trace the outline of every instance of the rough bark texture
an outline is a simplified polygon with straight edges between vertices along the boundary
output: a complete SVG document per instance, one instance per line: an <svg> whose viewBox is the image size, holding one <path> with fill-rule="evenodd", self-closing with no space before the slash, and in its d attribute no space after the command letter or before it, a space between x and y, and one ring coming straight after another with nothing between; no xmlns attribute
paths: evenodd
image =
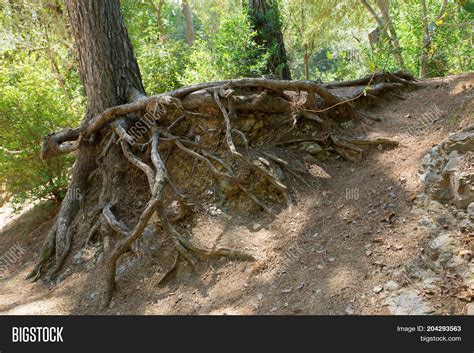
<svg viewBox="0 0 474 353"><path fill-rule="evenodd" d="M91 1L85 0L67 0L65 4L68 11L73 35L76 45L80 76L85 89L88 101L87 110L82 124L88 123L92 118L110 107L126 103L135 92L145 94L134 53L123 21L118 0ZM97 160L99 153L98 146L102 137L99 131L95 133L82 141L73 167L72 180L58 214L56 224L51 230L40 254L38 264L29 277L37 279L49 269L48 278L53 277L60 269L72 245L75 228L74 223L89 187L90 174L98 167Z"/></svg>
<svg viewBox="0 0 474 353"><path fill-rule="evenodd" d="M250 18L254 28L257 33L256 39L257 43L261 45L271 53L267 68L269 73L277 75L279 78L288 80L291 79L291 75L288 64L281 26L280 15L277 2L273 0L249 0L248 6Z"/></svg>

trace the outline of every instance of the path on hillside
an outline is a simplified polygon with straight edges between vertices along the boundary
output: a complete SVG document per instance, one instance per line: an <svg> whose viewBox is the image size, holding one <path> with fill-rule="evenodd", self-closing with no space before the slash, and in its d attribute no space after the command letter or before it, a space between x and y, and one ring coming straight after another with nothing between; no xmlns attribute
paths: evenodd
<svg viewBox="0 0 474 353"><path fill-rule="evenodd" d="M413 212L413 201L421 189L418 170L423 156L451 133L474 122L474 74L427 81L423 88L402 94L406 99L392 100L369 112L371 116L382 120L367 129L369 137L398 138L402 143L397 149L373 149L366 159L357 164L336 160L312 166L313 188L296 188L294 205L280 213L276 219L230 216L218 212L200 215L191 233L205 245L213 244L216 239L236 241L257 257L256 263L235 262L226 260L213 261L192 271L188 268L180 269L180 274L162 286L156 286L159 274L167 265L150 261L134 263L120 279L119 288L110 308L104 312L96 310L97 294L90 285L94 280L87 266L87 252L75 256L83 270L69 276L57 286L46 286L40 283L28 283L23 280L33 264L34 255L39 249L50 221L34 219L4 226L0 232L0 237L9 237L0 247L3 254L19 240L28 252L0 280L0 314L73 314L96 313L119 314L390 314L395 309L390 305L391 292L405 293L400 304L413 308L413 313L465 314L467 304L450 293L429 293L429 282L425 288L416 287L407 268L416 265L431 234L419 225L422 215ZM436 121L422 126L420 134L414 138L409 127L418 126L426 113L436 114ZM35 230L32 236L25 236L25 229ZM448 227L457 228L455 222Z"/></svg>

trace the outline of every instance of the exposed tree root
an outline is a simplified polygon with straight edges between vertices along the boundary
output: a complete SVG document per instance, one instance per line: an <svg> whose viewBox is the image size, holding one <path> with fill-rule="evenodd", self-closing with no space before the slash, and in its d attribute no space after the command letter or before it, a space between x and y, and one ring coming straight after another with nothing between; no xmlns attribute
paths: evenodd
<svg viewBox="0 0 474 353"><path fill-rule="evenodd" d="M179 253L177 253L174 260L172 265L157 282L156 285L159 285L163 283L169 278L170 278L173 273L177 270L179 261Z"/></svg>
<svg viewBox="0 0 474 353"><path fill-rule="evenodd" d="M254 187L255 183L263 183L289 206L291 200L288 188L273 170L277 164L305 186L312 186L306 179L309 174L305 170L293 167L285 160L277 155L252 149L251 134L239 128L242 117L248 112L291 117L294 121L284 141L270 140L267 145L280 148L306 142L316 142L353 162L361 160L371 145L399 146L396 140L347 137L339 131L338 123L362 117L356 106L359 101L387 93L399 92L402 88L414 86L414 79L405 73L380 73L357 81L322 85L309 81L286 81L250 78L200 84L151 97L130 94L134 99L130 103L110 108L77 128L60 131L45 137L42 154L43 158L49 158L81 148L87 148L94 135L110 128L111 133L103 134L102 150L96 163L91 163L91 169L80 175L85 181L98 176L100 171L110 179L103 178L99 206L100 217L94 216L83 247L98 234L106 235L115 234L112 247L105 253L106 281L104 304L110 303L116 282L116 265L120 258L143 234L156 235L156 229L149 224L155 213L163 231L171 238L177 253L173 264L157 283L162 283L175 272L181 258L195 266L201 258L224 256L247 261L254 259L251 255L227 248L205 249L196 246L179 232L175 226L190 214L192 203L181 193L160 154L163 150L189 157L205 166L217 183L228 190L223 193L245 195L269 215L276 216ZM149 199L132 226L116 216L121 208L120 200L112 188L119 183L113 173L123 172L123 166L116 171L102 169L101 163L113 150L145 175L148 186ZM57 222L48 235L35 268L29 278L38 279L48 270L48 278L54 277L60 270L72 246L76 215L82 205L79 199L63 203ZM318 134L306 138L297 133L300 117L313 125ZM362 85L367 87L356 88L351 96L342 98L329 89ZM167 209L173 199L178 201L181 212L170 219ZM74 181L83 194L87 184ZM203 127L203 119L213 127ZM236 147L244 145L244 151Z"/></svg>

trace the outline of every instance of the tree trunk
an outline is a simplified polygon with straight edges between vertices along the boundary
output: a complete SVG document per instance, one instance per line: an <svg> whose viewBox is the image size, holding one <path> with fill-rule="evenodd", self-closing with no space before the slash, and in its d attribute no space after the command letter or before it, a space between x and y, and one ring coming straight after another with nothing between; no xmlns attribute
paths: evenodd
<svg viewBox="0 0 474 353"><path fill-rule="evenodd" d="M90 1L86 0L65 0L68 12L78 57L80 76L84 86L88 102L86 113L83 120L83 124L110 107L129 102L138 93L145 94L137 62L123 20L120 8L119 0ZM71 248L76 230L80 225L79 218L89 187L90 174L98 167L99 145L103 137L100 131L80 145L73 168L71 182L58 214L56 223L49 233L40 253L37 265L29 277L37 279L48 271L47 279L53 278L61 268ZM113 155L116 150L112 148L105 162L105 172L103 176L103 185L112 183L110 172L113 168ZM102 193L101 199L106 198L108 193ZM120 121L116 124L124 123Z"/></svg>
<svg viewBox="0 0 474 353"><path fill-rule="evenodd" d="M306 80L309 80L309 54L307 49L307 45L304 45L304 58L305 76Z"/></svg>
<svg viewBox="0 0 474 353"><path fill-rule="evenodd" d="M267 49L267 52L271 52L267 67L269 73L277 75L282 79L291 79L291 75L288 64L281 26L280 15L278 5L275 0L249 0L249 16L254 29L257 33L256 40L257 43Z"/></svg>
<svg viewBox="0 0 474 353"><path fill-rule="evenodd" d="M427 74L428 69L429 57L429 50L431 43L431 39L429 31L427 8L426 2L425 0L421 0L422 8L423 33L423 45L421 61L420 70L420 78L425 78Z"/></svg>
<svg viewBox="0 0 474 353"><path fill-rule="evenodd" d="M430 56L429 52L431 48L432 38L432 33L430 33L429 24L428 14L428 10L426 0L421 0L422 10L423 32L423 45L421 61L420 66L420 78L425 78L428 74L429 56ZM447 0L443 0L441 5L440 10L435 20L435 22L439 21L443 16L446 9L447 4Z"/></svg>
<svg viewBox="0 0 474 353"><path fill-rule="evenodd" d="M387 28L390 33L391 42L394 49L394 57L397 63L401 68L405 68L403 57L396 30L391 19L389 9L389 5L386 0L376 0L377 5L381 11L384 22Z"/></svg>
<svg viewBox="0 0 474 353"><path fill-rule="evenodd" d="M149 4L152 6L156 13L157 20L157 24L159 29L160 35L160 39L164 42L168 41L167 40L167 36L166 29L163 23L162 15L162 11L164 4L165 0L159 0L159 2L157 6L154 1L155 0L148 0Z"/></svg>
<svg viewBox="0 0 474 353"><path fill-rule="evenodd" d="M194 32L194 28L193 15L191 7L189 4L188 0L183 0L182 3L182 10L185 22L185 35L187 43L191 45L193 44L195 35Z"/></svg>
<svg viewBox="0 0 474 353"><path fill-rule="evenodd" d="M382 13L382 18L378 15L372 6L365 0L360 0L361 4L366 8L376 21L381 30L389 39L391 44L394 51L394 58L397 63L401 68L405 68L405 66L397 34L394 26L390 17L389 11L389 7L385 0L376 0L377 5Z"/></svg>

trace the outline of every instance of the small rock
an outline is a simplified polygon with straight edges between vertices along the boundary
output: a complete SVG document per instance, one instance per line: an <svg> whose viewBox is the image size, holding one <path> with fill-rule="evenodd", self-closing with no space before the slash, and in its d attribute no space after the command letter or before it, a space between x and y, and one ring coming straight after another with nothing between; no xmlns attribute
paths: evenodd
<svg viewBox="0 0 474 353"><path fill-rule="evenodd" d="M474 315L474 303L469 303L468 305L467 303L466 310L467 308L466 313L466 314L472 316Z"/></svg>
<svg viewBox="0 0 474 353"><path fill-rule="evenodd" d="M348 304L345 309L345 312L349 315L353 315L355 311L354 304L352 303L348 303Z"/></svg>
<svg viewBox="0 0 474 353"><path fill-rule="evenodd" d="M80 264L82 261L82 252L80 251L76 253L73 258L73 262L76 264Z"/></svg>
<svg viewBox="0 0 474 353"><path fill-rule="evenodd" d="M399 287L398 283L392 280L388 280L384 285L384 288L388 291L393 291L398 289Z"/></svg>
<svg viewBox="0 0 474 353"><path fill-rule="evenodd" d="M406 289L407 290L403 290L403 289L395 293L397 294L389 297L384 300L384 304L393 315L424 315L432 313L434 310L428 303L424 302L422 298L415 291Z"/></svg>
<svg viewBox="0 0 474 353"><path fill-rule="evenodd" d="M381 292L382 292L383 288L382 286L377 286L373 288L373 292L377 294Z"/></svg>
<svg viewBox="0 0 474 353"><path fill-rule="evenodd" d="M304 150L310 154L315 155L316 155L322 152L323 150L323 149L319 144L315 143L310 143L306 145L305 146Z"/></svg>
<svg viewBox="0 0 474 353"><path fill-rule="evenodd" d="M468 205L467 209L467 213L470 219L473 220L474 220L474 202L472 202Z"/></svg>

